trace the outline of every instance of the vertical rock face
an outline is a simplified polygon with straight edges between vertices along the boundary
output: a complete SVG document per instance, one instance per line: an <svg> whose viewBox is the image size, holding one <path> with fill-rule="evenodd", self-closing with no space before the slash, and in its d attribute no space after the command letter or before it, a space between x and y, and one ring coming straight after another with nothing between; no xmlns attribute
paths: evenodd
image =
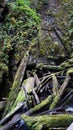
<svg viewBox="0 0 73 130"><path fill-rule="evenodd" d="M0 89L0 98L7 95L4 95L5 91L5 87L6 84L3 83L5 83L4 80L7 80L9 79L9 84L11 85L13 81L14 77L20 62L27 50L29 45L32 41L37 35L37 27L35 23L36 23L37 17L38 17L36 12L35 11L33 12L31 8L28 5L28 8L24 7L24 4L22 8L21 7L17 5L15 7L15 3L11 3L15 0L0 0L0 64L4 64L3 63L7 66L8 66L9 69L8 76L10 76L5 78L3 74L2 73L3 71L1 67L0 72L0 85L2 89ZM9 11L10 10L8 15L7 16L8 10L9 7ZM6 91L7 91L7 93L9 88L10 91L10 87L8 87L8 89ZM8 4L7 6L8 2L10 2L9 5ZM13 8L16 7L16 10ZM31 24L28 23L31 21ZM30 21L28 20L29 18L30 20ZM1 94L2 92L3 94L3 95ZM3 91L4 88L4 93ZM32 16L31 14L32 12ZM8 83L7 85L8 86Z"/></svg>

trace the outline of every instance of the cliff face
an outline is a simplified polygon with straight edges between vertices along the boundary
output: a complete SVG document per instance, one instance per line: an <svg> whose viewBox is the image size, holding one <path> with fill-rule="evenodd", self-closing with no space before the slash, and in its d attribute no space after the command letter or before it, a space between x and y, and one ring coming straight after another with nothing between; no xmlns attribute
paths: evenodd
<svg viewBox="0 0 73 130"><path fill-rule="evenodd" d="M1 7L0 12L1 16L6 4L8 9L9 7L9 13L7 14L6 12L6 18L4 17L5 20L4 21L0 23L0 45L1 43L0 52L0 63L6 65L7 68L8 66L9 72L9 81L13 82L13 78L18 67L19 63L30 44L31 44L32 51L31 52L34 57L38 56L43 56L45 55L49 57L58 56L63 56L70 54L71 50L70 49L71 44L69 44L70 42L69 35L69 16L71 8L71 0L67 1L59 1L55 0L55 1L50 0L44 1L40 1L40 2L36 0L34 4L34 1L30 2L29 0L27 2L17 0L15 4L15 2L9 3L5 3L5 1L2 1L0 4L2 8ZM3 75L1 81L0 85L1 84L2 84ZM33 9L29 8L32 7ZM37 14L36 12L37 10Z"/></svg>
<svg viewBox="0 0 73 130"><path fill-rule="evenodd" d="M2 9L0 13L2 14L5 9L6 4L9 10L8 14L4 14L7 16L1 16L5 19L0 23L0 46L1 44L0 51L0 61L1 69L0 67L1 77L0 75L1 79L0 85L1 90L7 86L8 86L8 84L6 80L6 83L7 85L4 85L4 79L9 80L9 86L11 86L10 84L12 83L16 72L20 62L24 55L28 49L29 45L30 44L36 39L38 32L38 24L40 20L39 16L37 15L36 11L34 11L27 5L29 5L29 1L25 4L24 5L23 1L19 1L15 2L5 3L2 1L0 4L2 5ZM5 69L2 69L5 67L8 72L8 74L6 78L4 72L5 71L6 73ZM7 91L8 94L8 91L10 87L9 87ZM7 95L6 93L5 95ZM3 66L4 64L4 67Z"/></svg>
<svg viewBox="0 0 73 130"><path fill-rule="evenodd" d="M29 129L36 130L52 129L61 127L62 128L67 128L73 120L73 117L68 114L73 113L73 74L73 16L73 1L71 0L15 0L17 1L11 0L1 0L0 3L0 113L1 111L0 118L1 119L0 124L0 130L7 130L11 129L14 130L15 127L20 127L20 122L25 122Z"/></svg>
<svg viewBox="0 0 73 130"><path fill-rule="evenodd" d="M2 97L7 97L13 82L15 75L15 74L24 55L29 48L30 52L30 61L32 62L36 60L36 62L40 62L39 61L43 62L47 62L48 59L52 59L50 60L55 62L53 63L58 65L68 57L72 57L72 34L73 34L72 30L69 29L72 28L72 22L70 26L70 16L72 9L72 0L45 0L40 0L42 1L35 0L35 2L32 0L30 3L30 0L15 0L17 1L7 2L7 3L4 1L0 2L0 7L1 5L0 12L0 17L3 17L3 19L0 23L0 95L1 95L0 99L4 98ZM9 10L4 15L3 14L5 7ZM72 16L71 14L71 18L72 20Z"/></svg>

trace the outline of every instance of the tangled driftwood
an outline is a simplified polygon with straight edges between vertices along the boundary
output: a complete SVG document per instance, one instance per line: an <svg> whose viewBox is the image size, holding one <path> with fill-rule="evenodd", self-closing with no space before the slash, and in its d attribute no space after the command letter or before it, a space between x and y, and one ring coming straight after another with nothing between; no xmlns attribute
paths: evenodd
<svg viewBox="0 0 73 130"><path fill-rule="evenodd" d="M40 64L38 68L37 63L33 71L31 68L31 72L27 69L28 64L28 60L29 54L25 55L20 64L15 77L9 96L5 110L4 115L1 121L0 122L1 127L0 130L9 130L15 126L19 120L23 119L26 123L28 127L29 128L34 130L38 129L38 130L54 128L56 127L56 128L60 127L63 128L67 128L73 120L73 116L68 113L73 111L68 111L68 109L71 104L73 95L72 84L73 69L72 66L72 60L67 61L59 66L42 65ZM43 69L43 72L44 76L40 78L39 75L40 71L42 71ZM27 71L29 72L29 77L28 75L26 80L24 76ZM42 67L47 67L48 73L45 73L44 68ZM57 114L55 115L52 114ZM16 118L16 122L15 120Z"/></svg>

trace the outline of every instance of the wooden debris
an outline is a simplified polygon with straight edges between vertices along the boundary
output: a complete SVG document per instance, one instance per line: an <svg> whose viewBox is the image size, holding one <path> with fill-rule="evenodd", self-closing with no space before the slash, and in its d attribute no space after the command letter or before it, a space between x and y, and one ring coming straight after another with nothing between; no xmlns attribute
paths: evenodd
<svg viewBox="0 0 73 130"><path fill-rule="evenodd" d="M53 86L53 95L56 96L58 92L58 88L59 86L58 81L55 75L56 74L52 74L52 78Z"/></svg>
<svg viewBox="0 0 73 130"><path fill-rule="evenodd" d="M39 98L37 94L33 88L32 92L35 98L37 104L41 103L40 102Z"/></svg>
<svg viewBox="0 0 73 130"><path fill-rule="evenodd" d="M59 128L63 127L67 128L72 122L73 120L73 116L71 115L62 114L60 115L48 115L50 116L47 115L34 117L30 117L25 115L22 115L22 117L25 121L29 129L32 129L33 127L33 130L38 130L47 129L51 129L57 127L55 128L61 127Z"/></svg>
<svg viewBox="0 0 73 130"><path fill-rule="evenodd" d="M11 108L13 105L17 97L18 93L20 89L20 87L22 84L23 79L25 72L28 60L29 54L29 52L27 52L24 56L24 57L21 62L15 76L14 80L11 91L10 91L8 99L7 104L5 111L3 115L3 118L11 109Z"/></svg>
<svg viewBox="0 0 73 130"><path fill-rule="evenodd" d="M28 71L29 72L28 70L26 70L27 60L28 62L28 56L26 56L26 58L24 57L20 65L17 72L13 83L11 92L10 93L9 98L7 102L7 106L4 114L8 112L8 113L0 122L0 124L2 127L0 130L10 130L17 122L16 123L17 119L16 115L18 114L22 117L18 117L18 121L19 120L23 118L25 121L28 127L30 127L30 129L36 130L36 129L40 130L45 129L54 129L63 128L64 130L64 126L66 128L70 125L73 120L73 119L72 115L68 115L69 112L66 107L71 101L73 97L73 91L70 87L69 85L71 80L72 83L73 69L73 68L64 67L62 63L62 66L53 66L47 65L43 66L43 69L46 67L45 71L47 68L49 73L45 74L44 71L43 72L45 76L44 76L39 79L38 73L35 73L35 70L31 71L30 71L30 75L23 81L24 73L25 75L25 70ZM16 117L16 121L13 120L13 123L11 119L15 116ZM41 69L41 66L40 66L35 69ZM34 118L30 117L28 116L34 116ZM16 94L13 98L13 95L12 94ZM12 124L10 127L11 121L12 123ZM62 96L64 96L63 100L62 97ZM12 102L11 103L11 104L8 103ZM34 123L33 125L31 124ZM65 68L65 72L64 70ZM21 86L21 90L20 88ZM20 107L19 105L20 103ZM17 82L18 81L20 82ZM57 115L54 115L55 114Z"/></svg>
<svg viewBox="0 0 73 130"><path fill-rule="evenodd" d="M0 126L1 126L7 123L8 121L9 123L9 121L16 113L18 111L24 106L24 103L22 103L17 106L9 113L0 121Z"/></svg>
<svg viewBox="0 0 73 130"><path fill-rule="evenodd" d="M52 100L52 96L48 96L47 99L46 99L42 102L34 107L35 108L32 108L24 114L27 115L32 115L37 113L41 111L43 110L41 109L45 109L47 105L48 109Z"/></svg>
<svg viewBox="0 0 73 130"><path fill-rule="evenodd" d="M37 86L41 85L40 84L40 81L36 73L34 73L34 77L36 85Z"/></svg>
<svg viewBox="0 0 73 130"><path fill-rule="evenodd" d="M67 76L63 83L60 87L59 91L58 91L56 96L54 98L52 103L50 107L50 109L54 109L58 103L66 88L70 79L69 76Z"/></svg>
<svg viewBox="0 0 73 130"><path fill-rule="evenodd" d="M42 68L44 70L54 71L55 72L64 70L64 68L60 66L54 66L41 64L38 64L36 67L36 69L38 69Z"/></svg>
<svg viewBox="0 0 73 130"><path fill-rule="evenodd" d="M35 79L32 77L29 78L25 80L24 80L23 85L24 91L25 89L28 94L31 93L34 87L35 83Z"/></svg>
<svg viewBox="0 0 73 130"><path fill-rule="evenodd" d="M21 119L20 116L21 115L15 115L11 121L10 121L2 127L1 126L0 130L11 130L13 127L13 125L14 127L16 123Z"/></svg>

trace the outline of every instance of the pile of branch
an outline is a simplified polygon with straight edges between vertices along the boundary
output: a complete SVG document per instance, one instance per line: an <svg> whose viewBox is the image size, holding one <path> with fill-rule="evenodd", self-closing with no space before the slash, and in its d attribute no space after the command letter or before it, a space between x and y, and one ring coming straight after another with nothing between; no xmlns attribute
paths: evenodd
<svg viewBox="0 0 73 130"><path fill-rule="evenodd" d="M68 60L60 65L58 66L54 66L47 64L46 66L43 62L43 64L35 65L34 70L31 63L31 69L32 67L31 72L28 66L29 55L27 54L22 60L17 71L8 99L6 107L2 118L0 122L0 126L1 126L0 130L14 130L20 120L24 120L28 128L27 129L39 130L48 129L66 129L73 121L73 116L70 114L73 113L72 101L73 97L73 88L72 90L73 84L73 76L72 59ZM18 127L19 129L19 125L20 125L19 123ZM26 77L25 75L26 73Z"/></svg>

